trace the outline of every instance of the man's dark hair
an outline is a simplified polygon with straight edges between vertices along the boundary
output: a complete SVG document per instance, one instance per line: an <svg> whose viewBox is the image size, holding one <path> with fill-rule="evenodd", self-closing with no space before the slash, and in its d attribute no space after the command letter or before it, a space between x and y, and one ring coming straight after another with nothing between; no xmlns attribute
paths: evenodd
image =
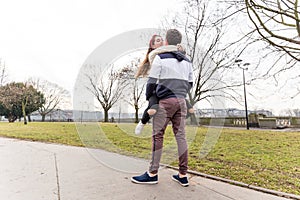
<svg viewBox="0 0 300 200"><path fill-rule="evenodd" d="M182 34L176 29L169 29L166 34L166 39L169 45L176 45L181 43L182 38Z"/></svg>

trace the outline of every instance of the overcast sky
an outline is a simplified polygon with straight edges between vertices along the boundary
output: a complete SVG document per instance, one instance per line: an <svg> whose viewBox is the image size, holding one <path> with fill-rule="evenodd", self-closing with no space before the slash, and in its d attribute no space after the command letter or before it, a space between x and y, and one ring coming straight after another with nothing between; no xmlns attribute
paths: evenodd
<svg viewBox="0 0 300 200"><path fill-rule="evenodd" d="M108 39L123 32L135 29L144 28L157 28L162 18L170 11L176 10L179 5L176 0L118 0L110 1L88 0L11 0L7 1L1 0L0 25L1 25L0 40L0 58L5 61L10 76L10 80L23 81L31 76L43 78L56 83L71 91L73 89L74 81L81 66L92 51L103 42Z"/></svg>
<svg viewBox="0 0 300 200"><path fill-rule="evenodd" d="M72 92L76 78L80 68L90 54L102 43L116 35L136 29L145 28L158 28L163 18L169 13L173 13L180 10L182 4L177 0L118 0L110 1L88 0L8 0L0 0L0 23L1 27L0 36L0 57L6 64L10 80L19 81L24 81L30 77L39 77L58 84ZM294 108L300 107L297 99L282 101L283 97L278 93L273 96L273 92L266 97L251 100L251 95L249 105L250 109L260 109L264 108L279 112L278 107L284 107L288 105Z"/></svg>

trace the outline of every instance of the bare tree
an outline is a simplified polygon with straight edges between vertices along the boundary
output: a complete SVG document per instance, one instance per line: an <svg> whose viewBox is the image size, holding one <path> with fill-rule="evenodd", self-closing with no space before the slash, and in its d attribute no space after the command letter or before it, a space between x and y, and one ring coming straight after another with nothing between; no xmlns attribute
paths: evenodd
<svg viewBox="0 0 300 200"><path fill-rule="evenodd" d="M278 51L282 51L297 61L300 61L300 20L299 15L300 5L300 1L296 0L278 0L274 1L266 0L245 0L245 2L249 19L251 20L256 30L259 34L262 39L268 43Z"/></svg>
<svg viewBox="0 0 300 200"><path fill-rule="evenodd" d="M186 0L184 9L182 13L174 18L173 22L176 27L180 27L183 31L187 40L186 43L186 51L188 55L193 63L195 76L194 86L192 92L188 95L192 105L194 105L200 101L205 100L211 103L217 97L226 98L238 102L241 97L240 93L237 92L237 88L243 84L241 80L236 78L236 70L238 67L235 63L235 61L242 53L248 45L242 42L240 38L229 39L230 37L228 29L233 22L231 18L236 12L234 9L228 8L217 7L215 3L211 5L211 1L205 0ZM254 76L251 80L255 80Z"/></svg>
<svg viewBox="0 0 300 200"><path fill-rule="evenodd" d="M89 66L94 73L88 74L86 74L87 77L89 81L89 85L85 86L95 97L102 107L104 111L104 122L108 122L108 112L116 102L118 102L122 96L123 92L123 90L127 87L128 83L127 80L120 77L120 72L115 70L113 66L110 66L108 71L100 71L100 69L93 65Z"/></svg>
<svg viewBox="0 0 300 200"><path fill-rule="evenodd" d="M293 109L293 112L294 116L299 117L300 117L300 109Z"/></svg>
<svg viewBox="0 0 300 200"><path fill-rule="evenodd" d="M264 41L265 46L262 50L263 53L261 58L267 60L272 64L265 66L265 78L272 78L274 85L280 85L280 88L287 88L291 79L297 85L297 89L299 92L300 75L298 69L300 65L300 23L299 14L300 4L298 0L275 0L277 1L261 0L256 1L250 0L244 0L244 6L246 7L247 15L251 22L256 33L258 33L252 37L257 41ZM296 91L289 93L290 98L296 97L300 93Z"/></svg>
<svg viewBox="0 0 300 200"><path fill-rule="evenodd" d="M42 117L42 121L45 121L46 116L60 106L62 107L69 101L70 97L70 93L65 89L58 85L54 83L52 83L46 80L42 80L33 78L31 78L27 81L31 84L39 91L43 93L44 95L45 100L41 107L40 107L38 111Z"/></svg>
<svg viewBox="0 0 300 200"><path fill-rule="evenodd" d="M138 123L139 121L138 113L140 108L142 107L144 101L141 101L141 98L145 98L144 91L145 91L146 81L141 80L137 79L135 79L134 82L132 89L133 93L132 91L133 96L132 99L133 104L135 111L135 123Z"/></svg>
<svg viewBox="0 0 300 200"><path fill-rule="evenodd" d="M125 101L135 109L135 123L139 122L138 114L139 110L143 105L144 101L143 102L143 98L145 99L144 93L146 84L146 80L145 79L135 78L135 75L137 71L140 60L139 58L133 58L129 64L120 70L120 77L123 79L127 79L128 83L128 87L129 93L128 98L124 98Z"/></svg>
<svg viewBox="0 0 300 200"><path fill-rule="evenodd" d="M255 70L261 72L261 77L265 80L272 80L274 85L280 85L280 88L288 87L288 80L291 79L295 82L299 82L294 85L299 85L300 80L299 79L300 75L297 69L299 66L300 53L299 16L299 1L281 0L272 1L266 0L260 0L256 1L252 0L241 0L239 1L226 1L227 4L235 5L240 15L245 21L250 19L249 28L248 26L249 33L244 37L247 37L252 41L249 49L253 50L257 53L256 57L260 64ZM292 93L288 95L292 98L299 94L291 92Z"/></svg>

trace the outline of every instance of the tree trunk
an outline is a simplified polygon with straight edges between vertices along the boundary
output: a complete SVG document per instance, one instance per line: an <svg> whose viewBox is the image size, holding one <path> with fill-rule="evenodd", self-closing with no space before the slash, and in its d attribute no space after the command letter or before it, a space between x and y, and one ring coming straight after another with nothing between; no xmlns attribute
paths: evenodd
<svg viewBox="0 0 300 200"><path fill-rule="evenodd" d="M138 123L139 122L138 113L139 109L138 106L135 106L135 123Z"/></svg>
<svg viewBox="0 0 300 200"><path fill-rule="evenodd" d="M24 102L22 100L22 112L24 121L24 125L27 125L27 121L25 108L26 106Z"/></svg>
<svg viewBox="0 0 300 200"><path fill-rule="evenodd" d="M8 119L9 123L12 123L18 118L12 115L7 117L9 118Z"/></svg>
<svg viewBox="0 0 300 200"><path fill-rule="evenodd" d="M104 110L104 122L108 122L108 110Z"/></svg>
<svg viewBox="0 0 300 200"><path fill-rule="evenodd" d="M29 122L33 121L31 120L31 116L29 115L27 115L28 121Z"/></svg>
<svg viewBox="0 0 300 200"><path fill-rule="evenodd" d="M44 114L42 114L42 122L46 121L45 120L46 115Z"/></svg>

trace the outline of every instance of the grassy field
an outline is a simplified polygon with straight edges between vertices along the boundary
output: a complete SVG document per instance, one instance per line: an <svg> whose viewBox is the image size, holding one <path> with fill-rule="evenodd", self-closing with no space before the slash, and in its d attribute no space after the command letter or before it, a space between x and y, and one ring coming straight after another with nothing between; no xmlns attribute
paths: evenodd
<svg viewBox="0 0 300 200"><path fill-rule="evenodd" d="M300 132L282 132L262 130L247 130L187 127L187 137L189 145L189 168L192 170L238 181L274 190L300 195ZM30 123L26 126L21 123L8 123L0 122L0 136L26 139L36 141L50 142L70 145L91 147L104 149L122 154L149 159L151 147L151 126L146 126L144 133L138 136L134 135L135 124L83 123L84 124L67 123ZM177 166L177 153L176 144L170 126L165 133L164 147L164 151L162 159L163 163Z"/></svg>

